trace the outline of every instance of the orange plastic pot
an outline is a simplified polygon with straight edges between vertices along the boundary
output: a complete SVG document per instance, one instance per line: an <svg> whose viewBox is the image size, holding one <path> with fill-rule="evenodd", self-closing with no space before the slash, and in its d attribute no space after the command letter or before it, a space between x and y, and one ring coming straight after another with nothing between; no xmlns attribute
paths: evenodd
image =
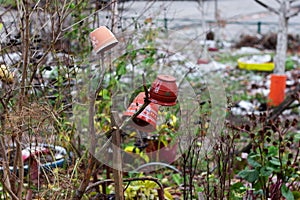
<svg viewBox="0 0 300 200"><path fill-rule="evenodd" d="M100 27L91 32L90 35L89 34L92 44L93 48L96 53L101 52L103 52L110 49L115 46L118 42L118 41L110 30L105 26L100 26Z"/></svg>
<svg viewBox="0 0 300 200"><path fill-rule="evenodd" d="M178 93L178 89L176 84L176 80L173 76L167 75L158 75L155 81L152 83L149 94L150 94L150 101L156 104L158 104L164 106L172 106L176 105L176 101Z"/></svg>
<svg viewBox="0 0 300 200"><path fill-rule="evenodd" d="M271 80L270 91L268 99L268 105L271 106L277 106L284 101L285 96L286 82L286 75L271 74Z"/></svg>
<svg viewBox="0 0 300 200"><path fill-rule="evenodd" d="M152 132L156 130L156 123L158 114L158 110L159 106L157 104L151 103L131 122L130 126L131 125L137 129L146 132ZM141 92L134 100L123 115L123 118L130 117L136 113L141 107L144 103L145 93Z"/></svg>

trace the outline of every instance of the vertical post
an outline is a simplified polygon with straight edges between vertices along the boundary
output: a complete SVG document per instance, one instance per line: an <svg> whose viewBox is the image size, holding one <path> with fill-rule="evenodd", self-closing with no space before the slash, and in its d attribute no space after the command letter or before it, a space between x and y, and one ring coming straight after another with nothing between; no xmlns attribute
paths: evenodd
<svg viewBox="0 0 300 200"><path fill-rule="evenodd" d="M167 24L168 22L168 20L165 16L164 21L164 27L167 33L168 26Z"/></svg>
<svg viewBox="0 0 300 200"><path fill-rule="evenodd" d="M260 34L261 34L261 24L263 24L259 21L257 24L257 33Z"/></svg>
<svg viewBox="0 0 300 200"><path fill-rule="evenodd" d="M112 146L113 152L113 175L115 187L115 194L116 200L124 200L123 190L122 181L122 163L121 150L120 152L121 146L121 139L118 120L118 116L117 112L113 111L111 112L111 116L112 126L116 126L116 130L112 132L112 142L113 148ZM117 26L118 8L118 0L112 0L112 27L111 29L114 33ZM112 72L112 66L110 63L110 72Z"/></svg>
<svg viewBox="0 0 300 200"><path fill-rule="evenodd" d="M166 34L168 31L168 21L166 13L166 9L164 9L164 26Z"/></svg>
<svg viewBox="0 0 300 200"><path fill-rule="evenodd" d="M124 200L123 189L122 182L123 184L122 178L123 180L122 171L122 163L121 150L120 152L121 146L121 136L119 128L118 118L117 113L116 111L112 111L112 126L116 126L116 130L112 133L113 153L113 177L114 179L116 200Z"/></svg>
<svg viewBox="0 0 300 200"><path fill-rule="evenodd" d="M215 7L214 5L215 9L214 14L215 14L216 28L214 32L215 32L215 39L214 37L216 45L218 48L218 44L220 39L220 25L219 23L220 17L218 9L218 0L215 0Z"/></svg>

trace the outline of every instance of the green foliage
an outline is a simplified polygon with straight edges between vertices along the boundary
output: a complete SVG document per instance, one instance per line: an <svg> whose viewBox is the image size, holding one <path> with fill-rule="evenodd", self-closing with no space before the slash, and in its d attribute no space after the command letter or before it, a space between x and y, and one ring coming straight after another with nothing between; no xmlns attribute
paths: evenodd
<svg viewBox="0 0 300 200"><path fill-rule="evenodd" d="M282 196L286 198L286 200L294 200L294 196L290 189L286 187L287 186L283 184L281 187L281 190Z"/></svg>
<svg viewBox="0 0 300 200"><path fill-rule="evenodd" d="M295 68L295 63L289 56L286 60L285 65L285 70L291 70Z"/></svg>
<svg viewBox="0 0 300 200"><path fill-rule="evenodd" d="M89 21L85 18L90 14L85 11L88 9L89 3L86 1L82 0L80 1L76 1L76 3L73 1L68 2L65 6L72 10L71 14L70 15L72 18L73 26L65 33L65 37L72 41L71 52L80 57L88 56L90 54L91 46L89 40L87 36L92 30L89 25Z"/></svg>
<svg viewBox="0 0 300 200"><path fill-rule="evenodd" d="M137 181L131 182L129 186L126 189L124 193L125 198L128 199L135 199L139 200L148 199L156 199L158 198L158 194L157 189L158 187L156 183L152 181L148 180L144 180L146 181ZM173 198L171 194L169 193L168 188L165 188L164 191L164 195L166 200L173 200Z"/></svg>
<svg viewBox="0 0 300 200"><path fill-rule="evenodd" d="M0 4L3 6L9 6L16 7L16 1L14 0L0 0Z"/></svg>
<svg viewBox="0 0 300 200"><path fill-rule="evenodd" d="M255 170L247 169L249 170L244 170L238 173L239 176L244 179L251 183L253 183L258 180L260 173L259 175L259 171Z"/></svg>
<svg viewBox="0 0 300 200"><path fill-rule="evenodd" d="M183 180L182 181L183 177L179 174L172 174L172 178L177 185L180 186Z"/></svg>
<svg viewBox="0 0 300 200"><path fill-rule="evenodd" d="M231 199L242 200L245 193L247 189L244 185L244 184L240 182L236 182L238 183L235 183L230 186L231 196L230 195Z"/></svg>
<svg viewBox="0 0 300 200"><path fill-rule="evenodd" d="M292 123L288 119L284 122L277 121L272 124L272 128L270 131L267 127L263 127L260 131L250 133L252 140L253 148L247 158L248 166L239 172L238 176L248 182L251 183L255 192L265 198L270 198L272 195L277 197L281 195L288 199L294 200L292 190L293 182L300 179L297 166L299 162L299 158L295 157L294 151L292 146L297 146L297 141L295 141L293 133L288 133L289 129L297 124L296 118ZM277 191L272 191L276 193L270 193L270 187L279 187L281 184L281 194ZM291 185L288 188L287 185Z"/></svg>

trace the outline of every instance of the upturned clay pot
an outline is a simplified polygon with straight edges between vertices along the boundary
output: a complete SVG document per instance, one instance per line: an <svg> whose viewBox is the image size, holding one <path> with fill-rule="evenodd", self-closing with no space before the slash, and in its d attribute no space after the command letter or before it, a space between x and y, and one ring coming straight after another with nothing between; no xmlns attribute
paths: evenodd
<svg viewBox="0 0 300 200"><path fill-rule="evenodd" d="M108 50L115 46L118 42L118 41L110 30L105 26L100 26L100 27L91 32L89 36L92 43L93 48L96 53L103 52Z"/></svg>
<svg viewBox="0 0 300 200"><path fill-rule="evenodd" d="M176 105L177 96L178 94L178 90L175 77L168 75L158 75L155 81L152 83L149 94L150 94L150 98L149 98L151 102L164 106L172 106Z"/></svg>
<svg viewBox="0 0 300 200"><path fill-rule="evenodd" d="M132 121L131 125L139 130L146 132L152 132L156 130L156 123L158 114L158 110L159 106L153 103L151 103ZM130 117L136 113L141 107L144 103L145 93L141 92L134 100L130 105L127 110L123 115L123 119L125 117Z"/></svg>

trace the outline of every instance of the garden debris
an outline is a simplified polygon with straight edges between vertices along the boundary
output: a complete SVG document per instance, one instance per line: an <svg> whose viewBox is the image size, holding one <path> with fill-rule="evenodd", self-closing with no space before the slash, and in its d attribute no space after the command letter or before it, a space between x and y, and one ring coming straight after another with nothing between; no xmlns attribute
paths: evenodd
<svg viewBox="0 0 300 200"><path fill-rule="evenodd" d="M235 106L231 108L231 111L233 115L243 115L256 114L260 114L259 107L262 105L257 101L254 103L248 102L250 101L241 100L240 102L235 105Z"/></svg>
<svg viewBox="0 0 300 200"><path fill-rule="evenodd" d="M15 52L6 54L0 56L0 63L5 63L7 65L11 66L15 64L16 64L21 61L22 57L22 54L19 52Z"/></svg>
<svg viewBox="0 0 300 200"><path fill-rule="evenodd" d="M232 43L225 41L219 41L217 42L213 40L205 40L203 41L204 40L200 41L200 45L208 47L208 50L214 51L215 50L219 48L217 47L227 48L227 49L232 47Z"/></svg>
<svg viewBox="0 0 300 200"><path fill-rule="evenodd" d="M245 47L242 47L237 50L232 54L236 55L251 54L260 54L261 52L262 51L258 49L253 47L243 46Z"/></svg>
<svg viewBox="0 0 300 200"><path fill-rule="evenodd" d="M197 64L199 67L199 71L207 72L224 71L224 70L229 68L229 66L225 64L219 63L221 62L211 61L212 62L203 59L199 59L197 60Z"/></svg>
<svg viewBox="0 0 300 200"><path fill-rule="evenodd" d="M240 41L236 43L235 47L238 48L245 47L243 46L254 47L259 49L268 50L274 50L276 49L277 39L277 34L267 34L265 35L258 35L254 36L250 35L245 35L241 37ZM288 37L288 50L291 52L297 52L299 49L300 45L300 41L298 36L296 36L289 34Z"/></svg>

